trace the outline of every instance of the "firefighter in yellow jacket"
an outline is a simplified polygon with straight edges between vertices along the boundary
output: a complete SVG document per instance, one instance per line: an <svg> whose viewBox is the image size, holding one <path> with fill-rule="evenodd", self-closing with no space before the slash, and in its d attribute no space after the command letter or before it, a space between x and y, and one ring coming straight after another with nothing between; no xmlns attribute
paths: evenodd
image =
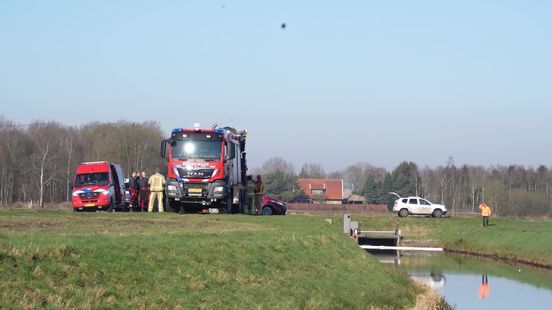
<svg viewBox="0 0 552 310"><path fill-rule="evenodd" d="M165 183L165 177L159 173L159 169L156 169L156 173L149 178L148 182L150 193L148 209L148 212L153 212L154 201L157 197L158 205L158 212L164 212L163 205L163 195Z"/></svg>
<svg viewBox="0 0 552 310"><path fill-rule="evenodd" d="M492 212L490 207L486 204L483 201L479 206L480 210L481 208L481 213L483 220L483 227L485 227L489 225L489 217L490 217Z"/></svg>

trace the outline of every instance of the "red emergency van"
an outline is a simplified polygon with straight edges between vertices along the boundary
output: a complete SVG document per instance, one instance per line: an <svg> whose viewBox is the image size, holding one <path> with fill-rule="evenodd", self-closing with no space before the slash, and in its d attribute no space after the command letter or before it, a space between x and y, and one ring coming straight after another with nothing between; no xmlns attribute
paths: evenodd
<svg viewBox="0 0 552 310"><path fill-rule="evenodd" d="M74 182L72 197L72 204L74 211L93 210L105 210L114 211L119 209L124 210L125 202L125 192L123 174L122 168L118 164L105 161L87 162L80 164L76 171Z"/></svg>

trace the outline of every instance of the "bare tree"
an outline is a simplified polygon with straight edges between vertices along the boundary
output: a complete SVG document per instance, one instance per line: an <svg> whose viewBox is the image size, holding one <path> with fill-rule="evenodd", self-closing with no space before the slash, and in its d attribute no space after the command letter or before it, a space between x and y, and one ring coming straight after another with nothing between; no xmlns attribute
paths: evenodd
<svg viewBox="0 0 552 310"><path fill-rule="evenodd" d="M262 169L263 173L283 172L285 173L294 174L294 168L292 163L287 161L280 157L273 157L264 162Z"/></svg>
<svg viewBox="0 0 552 310"><path fill-rule="evenodd" d="M326 176L325 170L321 164L309 163L305 163L302 167L300 172L299 174L299 178L321 179L325 178Z"/></svg>

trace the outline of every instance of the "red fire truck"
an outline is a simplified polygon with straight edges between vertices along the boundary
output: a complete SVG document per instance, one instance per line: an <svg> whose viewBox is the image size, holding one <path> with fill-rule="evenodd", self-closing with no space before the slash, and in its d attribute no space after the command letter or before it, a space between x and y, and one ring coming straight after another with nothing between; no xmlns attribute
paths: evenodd
<svg viewBox="0 0 552 310"><path fill-rule="evenodd" d="M199 211L213 213L235 213L243 210L244 193L242 184L245 180L247 172L245 146L247 131L238 131L231 127L206 129L200 129L198 124L194 124L194 128L185 129L181 128L172 129L171 138L161 141L161 156L168 161L166 193L169 210L178 211Z"/></svg>

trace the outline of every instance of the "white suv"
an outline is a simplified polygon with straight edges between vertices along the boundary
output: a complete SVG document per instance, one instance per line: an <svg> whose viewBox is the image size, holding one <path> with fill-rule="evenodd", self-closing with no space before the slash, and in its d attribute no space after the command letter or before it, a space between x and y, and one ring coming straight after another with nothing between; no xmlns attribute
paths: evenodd
<svg viewBox="0 0 552 310"><path fill-rule="evenodd" d="M438 204L434 204L423 198L411 196L412 197L401 197L397 194L393 192L388 193L394 195L399 198L394 202L393 211L398 213L398 217L405 217L409 215L431 215L434 217L439 218L446 214L447 212L446 206Z"/></svg>

